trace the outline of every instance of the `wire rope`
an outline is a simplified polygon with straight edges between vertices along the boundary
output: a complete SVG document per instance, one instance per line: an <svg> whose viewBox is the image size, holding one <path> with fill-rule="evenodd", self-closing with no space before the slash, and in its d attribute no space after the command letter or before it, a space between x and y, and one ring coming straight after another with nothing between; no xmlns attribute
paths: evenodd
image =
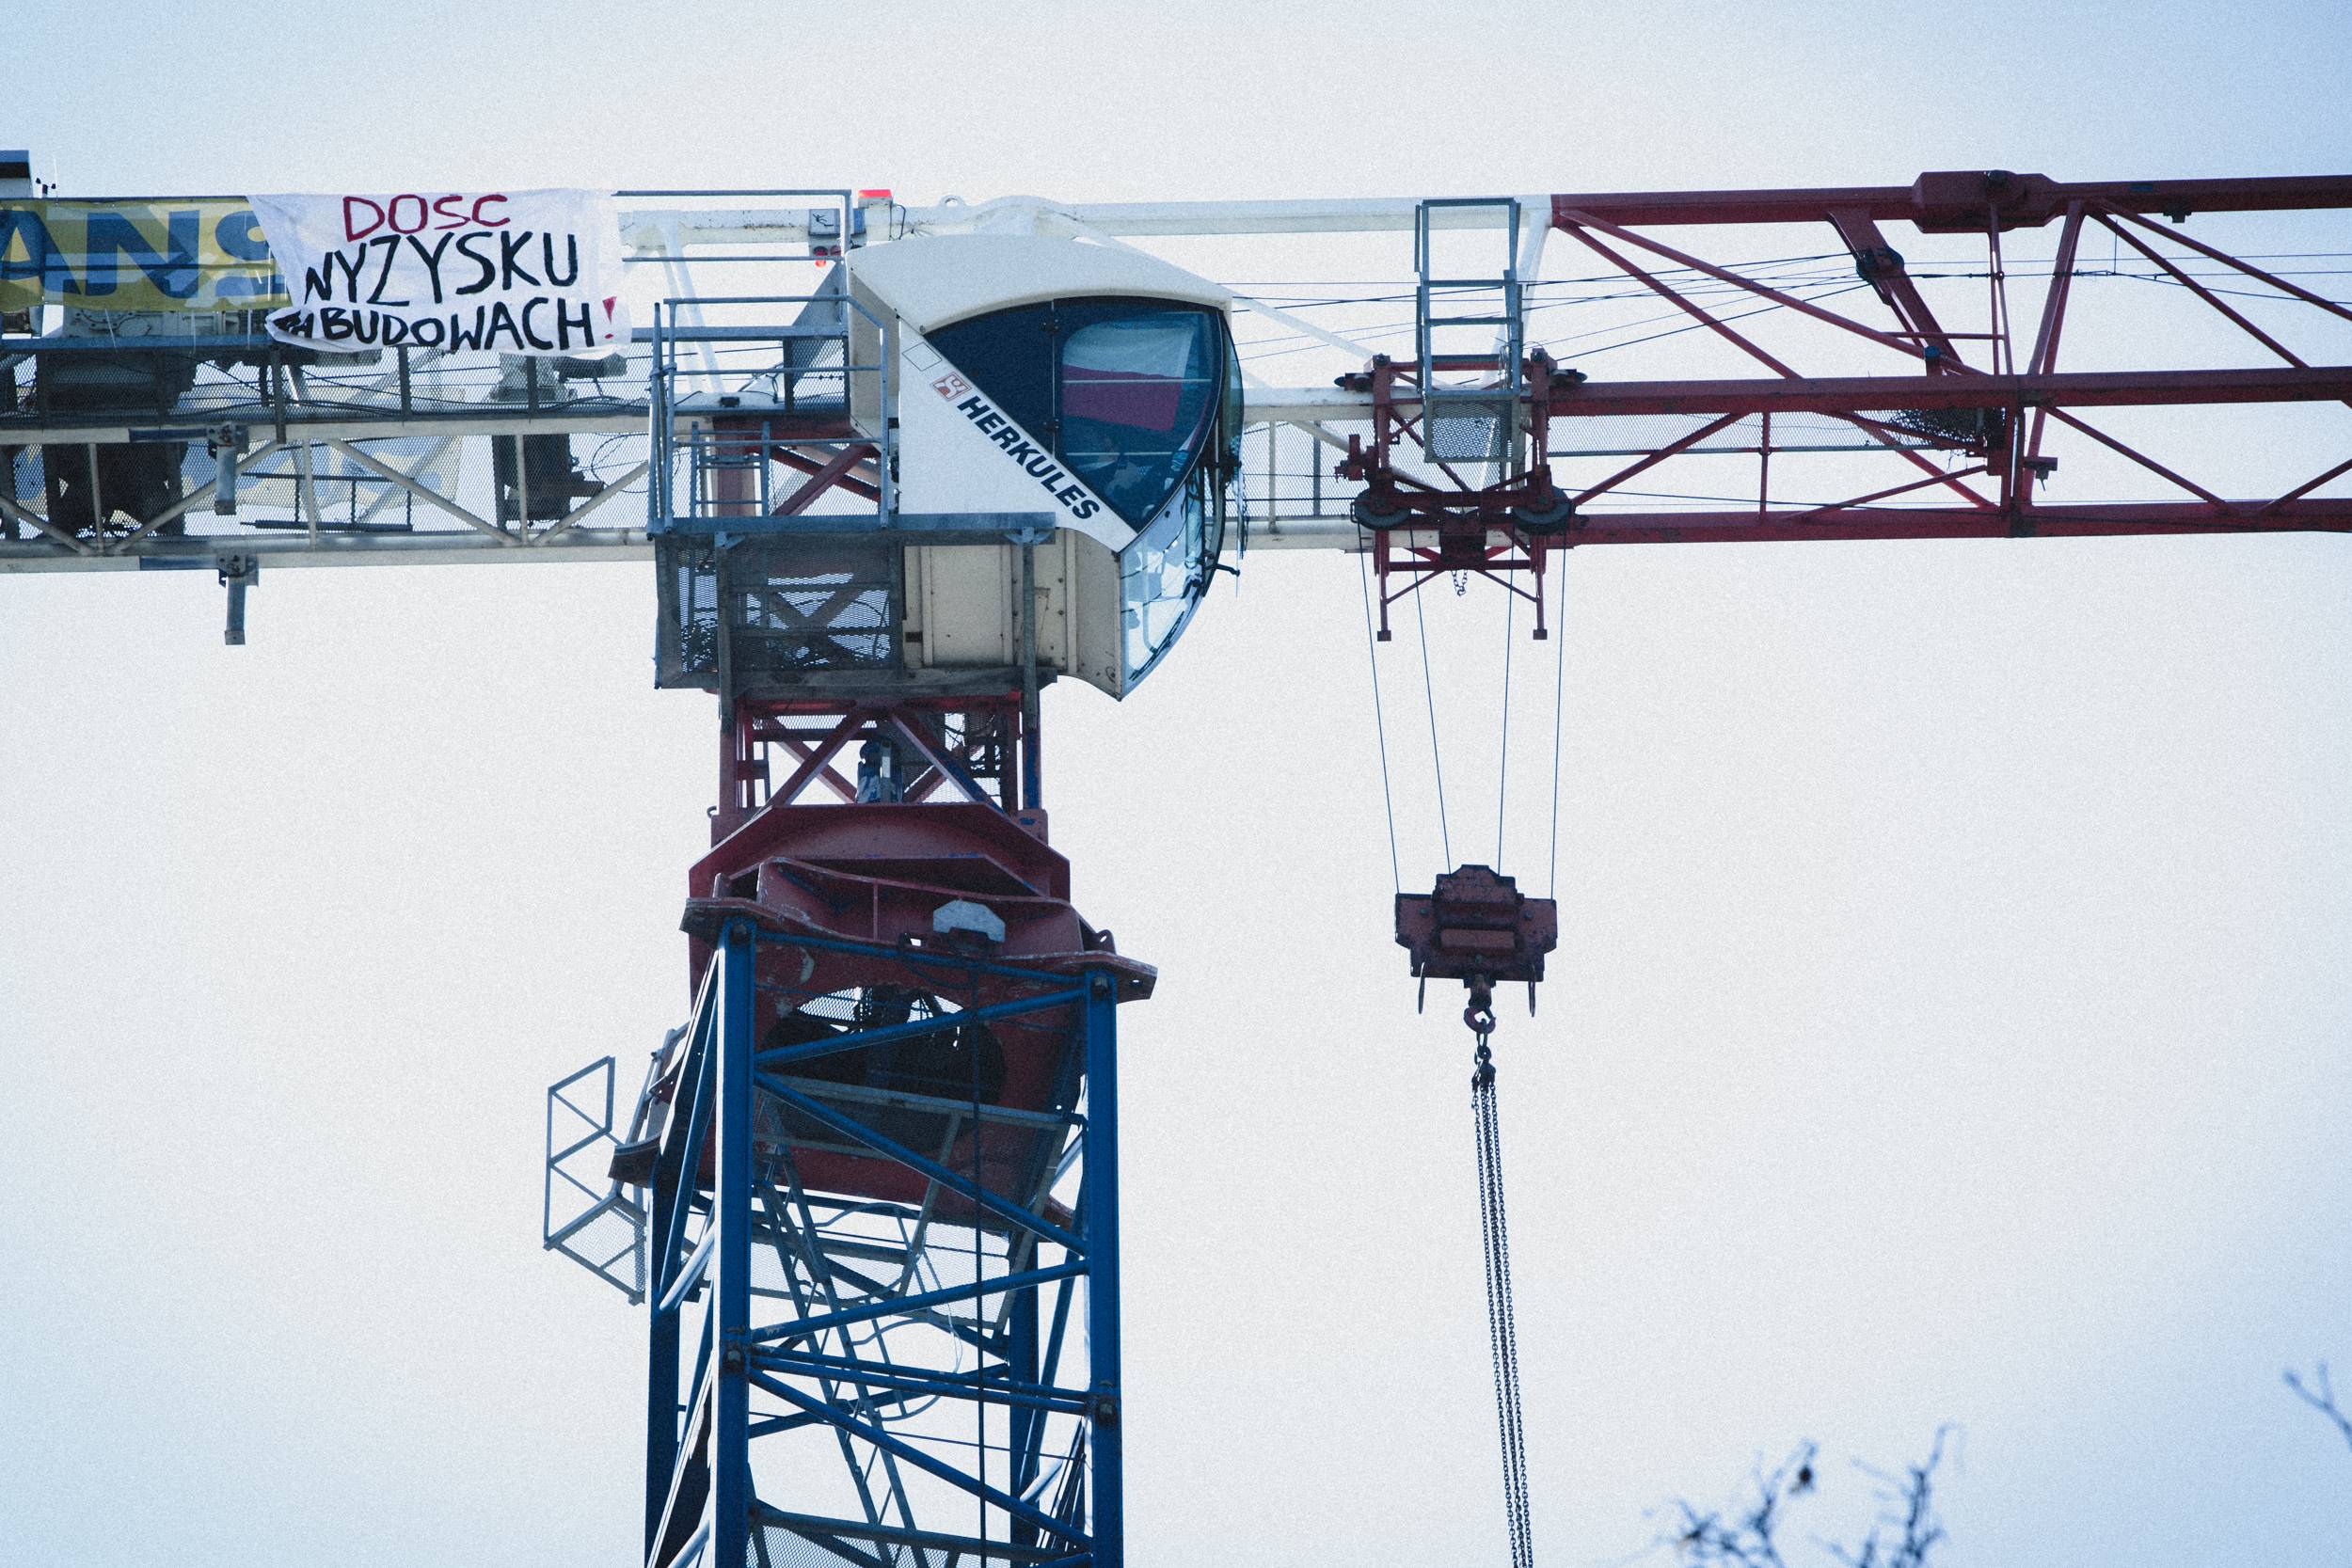
<svg viewBox="0 0 2352 1568"><path fill-rule="evenodd" d="M1810 303L1866 289L1843 268L1823 268L1801 275L1765 275L1763 267L1779 263L1745 263L1747 281L1787 289ZM1653 275L1690 300L1753 294L1754 290L1685 268L1659 268ZM1297 333L1276 333L1253 340L1242 346L1242 357L1252 361L1315 352L1327 346ZM1647 297L1645 289L1621 288L1543 299L1529 308L1529 313ZM1281 300L1280 308L1292 310L1398 303L1410 296L1387 293ZM2141 272L2113 262L2105 272L2078 267L2069 274L2078 280L2105 277L2178 288L2181 280L2159 272ZM1544 341L1554 347L1674 318L1672 311ZM1989 271L1914 268L1908 274L1916 281L1967 281L1989 277ZM1690 323L1661 333L1583 349L1586 356L1704 329L1706 323ZM1383 322L1349 328L1359 341L1398 337L1412 329L1409 323ZM2004 269L2010 277L2054 277L2046 259L2032 259ZM2285 277L2342 276L2344 269L2281 268L2275 275ZM2218 288L2215 293L2256 300L2279 300L2281 296L2267 291ZM2232 278L2242 276L2230 269L2189 268L2189 276L2201 278ZM1619 281L1602 274L1591 278L1548 280L1544 288ZM1786 307L1772 301L1756 309L1716 319L1732 322ZM2335 259L2341 252L2277 253L2316 259ZM1790 264L1816 259L1789 258Z"/></svg>
<svg viewBox="0 0 2352 1568"><path fill-rule="evenodd" d="M1358 551L1372 689L1375 714L1375 725L1392 876L1392 893L1401 894L1401 870L1389 755L1385 736L1385 714L1380 687L1376 649L1372 616L1370 574L1364 548Z"/></svg>
<svg viewBox="0 0 2352 1568"><path fill-rule="evenodd" d="M1502 668L1500 752L1498 767L1498 800L1497 834L1494 868L1499 875L1502 869L1506 814L1510 725L1512 700L1512 672L1517 589L1505 581L1504 657Z"/></svg>
<svg viewBox="0 0 2352 1568"><path fill-rule="evenodd" d="M1439 743L1424 613L1422 603L1421 584L1417 584L1412 592L1420 643L1430 732L1438 818L1445 864L1450 868L1454 863L1450 843L1450 832L1443 783L1441 750Z"/></svg>
<svg viewBox="0 0 2352 1568"><path fill-rule="evenodd" d="M1533 1568L1532 1525L1504 1198L1503 1175L1493 1064L1486 1033L1478 1032L1471 1091L1492 1364L1502 1456L1506 1523L1513 1568Z"/></svg>
<svg viewBox="0 0 2352 1568"><path fill-rule="evenodd" d="M1579 350L1581 357L1661 340L1787 309L1787 303L1773 299L1749 310L1713 317L1712 322L1692 322L1658 333ZM1327 349L1327 345L1313 341L1300 341L1298 334L1280 334L1254 340L1241 351L1241 356L1249 363ZM1673 320L1677 312L1661 312L1629 322L1620 322L1584 333L1541 340L1546 346L1558 346L1660 321ZM1835 298L1871 287L1867 284L1841 278L1825 282L1796 297L1807 303ZM1410 323L1386 323L1349 329L1355 339L1365 341L1403 336L1413 329ZM1685 288L1680 292L1688 298L1724 294L1752 296L1753 291L1727 286L1710 290ZM1554 301L1534 309L1545 310L1595 300ZM1606 298L1637 297L1629 293Z"/></svg>
<svg viewBox="0 0 2352 1568"><path fill-rule="evenodd" d="M1551 630L1556 641L1555 657L1556 665L1554 723L1554 747L1552 756L1550 841L1547 896L1556 898L1559 837L1559 805L1562 772L1562 738L1564 734L1566 585L1564 555L1553 564L1561 578L1557 609Z"/></svg>

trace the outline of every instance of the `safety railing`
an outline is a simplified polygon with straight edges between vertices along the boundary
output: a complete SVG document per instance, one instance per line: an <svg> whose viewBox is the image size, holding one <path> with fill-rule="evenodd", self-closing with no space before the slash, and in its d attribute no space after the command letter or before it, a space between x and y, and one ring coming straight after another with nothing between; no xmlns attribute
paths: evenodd
<svg viewBox="0 0 2352 1568"><path fill-rule="evenodd" d="M622 1291L632 1304L643 1300L646 1269L644 1211L612 1173L612 1153L623 1146L614 1127L614 1059L607 1055L551 1085L548 1091L547 1147L543 1205L543 1245L564 1255Z"/></svg>
<svg viewBox="0 0 2352 1568"><path fill-rule="evenodd" d="M740 295L665 300L656 307L652 333L651 408L656 455L649 495L649 533L723 531L727 520L791 515L844 498L871 504L879 527L895 512L894 439L887 418L894 384L882 321L839 286L803 295ZM774 319L789 308L789 322Z"/></svg>

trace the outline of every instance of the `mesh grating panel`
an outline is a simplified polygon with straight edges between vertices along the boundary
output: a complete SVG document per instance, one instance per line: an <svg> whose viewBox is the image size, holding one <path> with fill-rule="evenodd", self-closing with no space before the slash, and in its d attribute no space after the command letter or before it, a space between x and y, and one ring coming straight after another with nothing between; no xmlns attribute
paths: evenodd
<svg viewBox="0 0 2352 1568"><path fill-rule="evenodd" d="M776 546L741 546L729 552L725 577L733 657L739 673L755 676L819 670L886 669L896 666L895 550L888 546L796 544Z"/></svg>
<svg viewBox="0 0 2352 1568"><path fill-rule="evenodd" d="M559 1243L559 1249L634 1298L644 1290L644 1259L642 1248L643 1224L632 1210L608 1209Z"/></svg>
<svg viewBox="0 0 2352 1568"><path fill-rule="evenodd" d="M1007 1543L957 1539L952 1546L930 1537L922 1546L857 1532L860 1528L846 1522L837 1533L805 1531L771 1519L755 1521L747 1543L746 1568L840 1568L846 1563L870 1568L976 1568L982 1564L1035 1562L1064 1555L1061 1550L1013 1546Z"/></svg>
<svg viewBox="0 0 2352 1568"><path fill-rule="evenodd" d="M1554 418L1549 428L1550 456L1638 456L1684 440L1715 420L1716 416L1666 414ZM1774 451L1882 451L1886 443L1852 420L1821 414L1783 412L1771 416L1770 441ZM1748 415L1709 434L1683 450L1693 452L1752 452L1764 443L1766 428L1762 415ZM1912 424L1915 415L1883 411L1867 416L1895 429L1885 439L1903 445L1938 444L1926 431Z"/></svg>
<svg viewBox="0 0 2352 1568"><path fill-rule="evenodd" d="M797 677L832 672L893 670L899 665L898 550L894 545L808 541L739 543L720 552L709 539L675 536L660 543L657 557L661 600L657 684L716 689L724 675L739 689L794 684Z"/></svg>
<svg viewBox="0 0 2352 1568"><path fill-rule="evenodd" d="M1514 424L1516 405L1511 400L1432 396L1425 404L1426 452L1434 461L1495 464L1504 461Z"/></svg>
<svg viewBox="0 0 2352 1568"><path fill-rule="evenodd" d="M642 1231L639 1224L629 1216L610 1208L565 1239L565 1248L601 1267L610 1267L617 1263L627 1265L616 1271L628 1275L637 1285L635 1265L628 1261L634 1253Z"/></svg>
<svg viewBox="0 0 2352 1568"><path fill-rule="evenodd" d="M838 1547L826 1545L775 1523L755 1524L747 1542L746 1568L841 1568L845 1562L874 1568L896 1568L902 1562L913 1568L914 1555L901 1548L878 1547L872 1543L840 1541Z"/></svg>
<svg viewBox="0 0 2352 1568"><path fill-rule="evenodd" d="M719 591L715 547L709 539L664 540L656 551L659 578L657 686L713 688L718 675Z"/></svg>

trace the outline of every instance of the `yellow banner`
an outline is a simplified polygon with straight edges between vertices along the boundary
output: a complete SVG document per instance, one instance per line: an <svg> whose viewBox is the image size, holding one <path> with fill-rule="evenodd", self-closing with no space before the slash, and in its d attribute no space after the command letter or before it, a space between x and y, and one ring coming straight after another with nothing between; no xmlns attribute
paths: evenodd
<svg viewBox="0 0 2352 1568"><path fill-rule="evenodd" d="M259 223L249 205L242 201L90 202L65 200L0 200L0 311L20 311L39 302L104 311L208 311L270 309L289 303Z"/></svg>

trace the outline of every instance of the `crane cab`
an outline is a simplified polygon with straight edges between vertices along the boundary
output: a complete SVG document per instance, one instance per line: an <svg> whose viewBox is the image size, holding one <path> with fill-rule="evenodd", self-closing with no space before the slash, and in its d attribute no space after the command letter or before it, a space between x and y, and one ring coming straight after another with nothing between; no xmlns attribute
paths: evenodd
<svg viewBox="0 0 2352 1568"><path fill-rule="evenodd" d="M656 483L652 523L662 586L660 682L758 698L1000 691L1019 686L1032 650L1040 677L1073 676L1121 698L1165 657L1187 624L1218 563L1237 467L1241 385L1223 290L1165 261L1105 245L1035 236L963 235L905 239L854 252L800 325L778 333L782 361L695 385L683 340L669 346L677 365L657 367L657 434L670 430L690 476L684 485ZM799 497L770 506L774 465L834 473L876 504L864 519L822 517L810 532ZM1032 583L1033 621L1022 616L1022 582Z"/></svg>
<svg viewBox="0 0 2352 1568"><path fill-rule="evenodd" d="M1206 280L1138 252L1066 239L1000 234L913 238L851 253L848 285L892 371L887 388L898 455L897 503L904 515L1048 514L1054 528L1033 556L1039 665L1122 697L1173 647L1206 589L1223 545L1239 425L1240 378L1229 324L1230 295ZM1007 545L906 548L900 656L908 671L1002 670L1022 658L1019 549Z"/></svg>

